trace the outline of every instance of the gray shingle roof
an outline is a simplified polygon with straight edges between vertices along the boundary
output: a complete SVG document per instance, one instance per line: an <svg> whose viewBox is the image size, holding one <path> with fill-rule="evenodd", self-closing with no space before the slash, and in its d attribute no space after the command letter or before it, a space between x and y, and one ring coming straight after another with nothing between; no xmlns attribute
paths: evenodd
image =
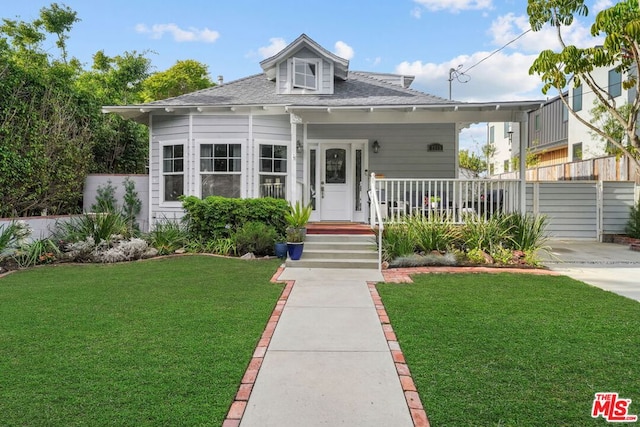
<svg viewBox="0 0 640 427"><path fill-rule="evenodd" d="M336 79L334 85L334 95L316 95L310 94L298 95L276 94L276 82L268 80L264 74L255 75L195 92L164 100L156 101L144 105L155 106L239 106L272 105L332 107L349 106L402 106L456 104L460 103L389 83L377 78L371 73L350 71L347 80Z"/></svg>

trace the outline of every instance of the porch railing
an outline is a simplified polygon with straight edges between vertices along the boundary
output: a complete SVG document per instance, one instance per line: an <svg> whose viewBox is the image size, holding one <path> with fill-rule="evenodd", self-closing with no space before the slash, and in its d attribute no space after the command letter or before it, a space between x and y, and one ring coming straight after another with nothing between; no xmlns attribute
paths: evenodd
<svg viewBox="0 0 640 427"><path fill-rule="evenodd" d="M478 179L474 180L454 179L401 179L385 178L377 179L372 176L371 181L371 188L375 190L375 197L378 201L382 219L387 222L401 222L408 215L420 215L430 217L435 216L462 223L466 215L473 214L487 218L495 214L517 212L520 208L520 180L496 180Z"/></svg>
<svg viewBox="0 0 640 427"><path fill-rule="evenodd" d="M374 191L370 190L369 197L371 202L370 217L370 223L373 230L377 229L378 235L377 239L378 245L378 270L381 271L382 267L382 242L384 227L383 218L381 208L381 204L378 198L378 193ZM376 182L375 173L372 173L370 180L370 188L372 189L376 187Z"/></svg>

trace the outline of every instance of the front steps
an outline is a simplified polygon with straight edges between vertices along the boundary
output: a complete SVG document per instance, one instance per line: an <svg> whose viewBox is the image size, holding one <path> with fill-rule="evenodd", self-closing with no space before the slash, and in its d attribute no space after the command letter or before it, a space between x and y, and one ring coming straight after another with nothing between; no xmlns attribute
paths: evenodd
<svg viewBox="0 0 640 427"><path fill-rule="evenodd" d="M338 268L361 269L378 269L378 255L375 242L376 236L372 234L350 234L311 234L307 233L302 256L300 260L294 261L290 259L286 259L286 267L305 268Z"/></svg>

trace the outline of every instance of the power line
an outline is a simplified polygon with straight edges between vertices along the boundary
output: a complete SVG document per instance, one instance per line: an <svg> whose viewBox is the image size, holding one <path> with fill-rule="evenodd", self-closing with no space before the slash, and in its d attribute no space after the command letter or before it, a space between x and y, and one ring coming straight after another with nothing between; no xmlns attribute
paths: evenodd
<svg viewBox="0 0 640 427"><path fill-rule="evenodd" d="M515 38L508 42L506 44L499 48L494 51L487 56L463 71L460 71L460 74L464 74L470 70L483 62L504 49L508 46L516 41L531 31L533 30L529 29L528 29Z"/></svg>

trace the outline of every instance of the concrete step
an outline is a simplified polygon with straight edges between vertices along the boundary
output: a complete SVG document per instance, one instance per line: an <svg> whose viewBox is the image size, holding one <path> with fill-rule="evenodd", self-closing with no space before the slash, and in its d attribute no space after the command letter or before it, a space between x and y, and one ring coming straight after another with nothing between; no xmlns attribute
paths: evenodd
<svg viewBox="0 0 640 427"><path fill-rule="evenodd" d="M371 269L378 270L378 264L377 259L373 260L345 259L326 260L316 259L305 259L304 254L300 260L294 261L289 259L285 262L286 267L295 268L334 268L357 269Z"/></svg>
<svg viewBox="0 0 640 427"><path fill-rule="evenodd" d="M305 240L304 248L301 259L296 261L287 259L285 266L289 267L312 268L340 268L363 269L378 269L378 255L374 238L370 235L344 235L332 234L326 235L316 234L310 235L308 234Z"/></svg>

